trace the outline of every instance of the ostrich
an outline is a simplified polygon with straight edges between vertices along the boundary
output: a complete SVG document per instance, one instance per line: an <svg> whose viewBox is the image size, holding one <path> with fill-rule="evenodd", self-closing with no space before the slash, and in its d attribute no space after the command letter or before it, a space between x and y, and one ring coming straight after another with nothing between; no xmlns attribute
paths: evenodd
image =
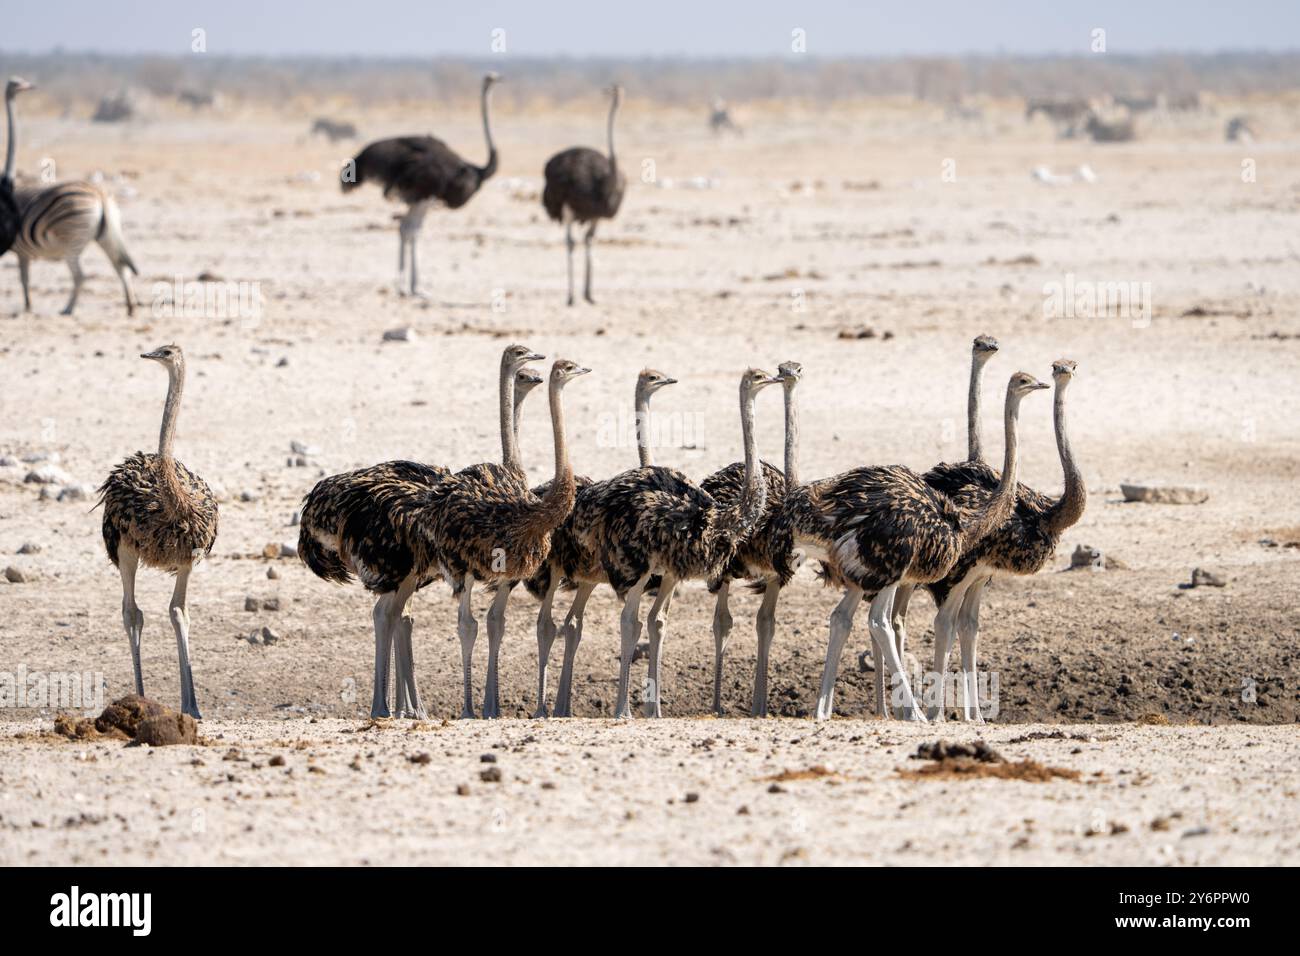
<svg viewBox="0 0 1300 956"><path fill-rule="evenodd" d="M409 293L419 297L416 244L424 218L431 206L439 202L452 210L464 206L497 170L498 156L491 136L489 108L491 89L501 78L495 73L486 73L481 88L481 113L488 154L486 165L479 167L468 163L441 141L431 136L408 136L373 141L343 167L340 184L345 193L368 181L381 183L385 197L396 197L408 206L399 227L399 263L397 286L399 294L405 294L403 283L409 246L410 266Z"/></svg>
<svg viewBox="0 0 1300 956"><path fill-rule="evenodd" d="M196 699L189 654L189 616L187 608L187 583L193 567L209 554L217 536L218 506L207 484L173 456L174 439L185 378L185 360L180 346L171 344L141 355L166 367L169 379L157 454L136 453L114 468L98 491L103 511L102 533L108 557L120 571L123 590L122 613L132 655L136 694L144 696L141 661L143 617L134 597L135 576L139 563L174 574L176 581L168 612L177 642L180 673L181 711L196 719L201 717Z"/></svg>
<svg viewBox="0 0 1300 956"><path fill-rule="evenodd" d="M978 700L977 672L978 616L982 591L996 572L1028 576L1038 572L1054 555L1062 533L1080 520L1086 507L1087 491L1067 437L1064 394L1076 371L1076 363L1063 358L1053 363L1055 436L1064 477L1064 491L1056 501L1022 485L1018 488L1015 507L1009 520L969 551L942 580L927 586L936 602L934 670L938 680L936 705L927 709L934 719L944 719L944 677L954 637L960 640L962 660L962 704L964 720L983 723ZM926 480L955 499L990 494L999 482L998 474L980 463L963 474L961 465L933 470Z"/></svg>
<svg viewBox="0 0 1300 956"><path fill-rule="evenodd" d="M981 333L972 342L967 408L967 426L968 452L966 461L952 465L942 464L924 474L925 482L948 494L974 479L970 477L977 469L993 476L990 488L997 484L997 475L986 465L981 434L981 400L983 376L986 363L1000 350L996 338ZM913 590L911 584L901 584L894 598L891 623L896 637L896 649L899 660L903 659L906 642L906 616ZM883 670L879 649L874 650L876 709L881 716L885 715ZM1017 493L1027 490L1022 485Z"/></svg>
<svg viewBox="0 0 1300 956"><path fill-rule="evenodd" d="M554 155L544 167L545 185L541 199L550 219L564 223L568 270L568 306L574 305L573 253L575 244L572 232L572 223L588 224L584 239L585 261L584 300L594 305L591 293L592 254L591 245L600 219L613 219L620 207L627 182L617 163L614 142L614 122L623 97L622 87L616 84L609 88L610 106L607 123L607 156L587 147L573 147Z"/></svg>
<svg viewBox="0 0 1300 956"><path fill-rule="evenodd" d="M21 221L21 213L16 199L13 175L16 151L16 140L14 100L18 93L33 89L33 84L13 76L6 85L5 96L7 119L7 139L4 170L0 177L0 255L7 251L13 244L19 232Z"/></svg>
<svg viewBox="0 0 1300 956"><path fill-rule="evenodd" d="M538 705L533 717L547 717L547 673L550 654L557 632L552 613L554 594L563 583L577 590L562 627L564 642L562 671L557 689L554 716L570 718L573 670L577 651L582 639L586 603L597 585L609 582L598 556L583 543L583 525L593 517L589 495L593 485L592 479L577 476L574 510L553 535L548 560L533 577L524 582L528 592L541 601L537 622L538 656ZM636 431L639 459L641 468L653 468L649 416L650 397L659 390L678 381L661 372L647 368L639 373L635 389ZM534 489L534 494L545 494L547 485Z"/></svg>
<svg viewBox="0 0 1300 956"><path fill-rule="evenodd" d="M616 717L630 718L629 695L630 669L640 630L639 604L653 574L662 576L659 588L648 616L649 644L648 692L644 705L645 716L661 716L660 671L663 625L660 616L679 580L695 578L713 579L722 573L741 542L763 514L767 489L758 467L753 430L753 405L756 392L781 380L757 369L748 369L741 380L739 393L744 444L745 478L743 495L725 505L672 469L656 467L635 469L591 487L585 497L584 512L575 518L584 546L598 555L607 578L623 602L620 625L621 651Z"/></svg>
<svg viewBox="0 0 1300 956"><path fill-rule="evenodd" d="M16 128L13 98L20 92L34 87L15 77L6 86L6 105L9 130L4 179L10 186L0 185L0 208L7 205L2 195L11 191L21 217L12 245L18 261L25 311L30 313L29 272L32 259L62 260L68 265L73 281L71 295L61 314L72 315L85 277L80 265L80 254L91 241L95 241L105 253L117 274L123 289L128 316L134 313L135 300L127 270L138 275L138 270L126 249L121 233L119 208L112 196L96 185L81 181L61 183L46 187L12 187L13 160L16 148ZM0 210L0 221L6 215Z"/></svg>
<svg viewBox="0 0 1300 956"><path fill-rule="evenodd" d="M507 603L514 582L532 577L548 558L552 535L573 509L576 487L568 454L561 391L569 381L591 371L565 359L553 364L548 387L555 453L555 473L544 495L538 496L529 489L518 465L477 464L448 477L433 513L430 531L440 569L460 603L458 626L464 674L464 717L474 717L471 672L472 653L478 627L472 608L472 592L475 581L498 585L486 619L489 640L488 669L484 694L483 717L499 717L498 660ZM503 396L503 409L513 396Z"/></svg>
<svg viewBox="0 0 1300 956"><path fill-rule="evenodd" d="M717 595L712 629L715 641L713 713L722 716L721 689L724 656L733 622L728 606L730 582L741 578L754 581L751 588L764 596L756 616L757 658L751 716L767 716L767 673L770 648L775 632L775 612L780 590L790 580L792 557L785 548L789 540L779 535L778 520L784 502L785 490L795 467L791 452L797 437L797 422L793 391L803 373L798 362L785 362L778 367L778 376L785 391L785 431L786 453L784 474L765 462L760 463L767 492L765 511L752 532L740 544L733 559L722 574L709 582L709 589ZM744 463L737 462L711 475L700 486L720 501L726 503L739 498L743 491Z"/></svg>
<svg viewBox="0 0 1300 956"><path fill-rule="evenodd" d="M1048 387L1023 371L1010 377L1005 404L1006 451L1002 476L994 492L974 502L953 500L928 485L921 476L902 466L866 467L803 485L787 485L781 532L792 537L792 544L826 564L829 580L844 589L844 596L831 615L827 656L816 711L818 720L832 716L835 681L842 649L851 631L853 614L864 597L870 598L869 628L874 646L880 649L892 678L898 681L906 718L923 721L895 648L891 622L893 598L899 584L922 584L942 579L962 556L1008 519L1015 502L1019 405L1025 394Z"/></svg>
<svg viewBox="0 0 1300 956"><path fill-rule="evenodd" d="M391 461L322 479L306 496L300 513L299 556L317 576L342 585L357 575L366 589L378 595L372 617L375 634L375 661L371 717L388 717L389 657L393 655L396 673L394 714L425 719L415 678L411 639L412 620L403 610L415 591L433 581L440 572L428 530L432 513L450 473L446 468L407 461ZM499 414L504 468L518 457L514 442L513 385L525 362L544 358L521 345L510 345L502 354L499 384Z"/></svg>

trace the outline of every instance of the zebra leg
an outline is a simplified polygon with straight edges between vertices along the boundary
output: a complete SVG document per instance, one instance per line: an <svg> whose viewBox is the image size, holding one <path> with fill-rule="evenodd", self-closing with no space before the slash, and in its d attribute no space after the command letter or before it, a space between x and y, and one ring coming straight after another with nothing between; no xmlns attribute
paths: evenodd
<svg viewBox="0 0 1300 956"><path fill-rule="evenodd" d="M69 316L73 314L81 286L84 280L84 275L79 262L79 256L73 256L66 261L72 275L73 285L69 300L61 314Z"/></svg>
<svg viewBox="0 0 1300 956"><path fill-rule="evenodd" d="M596 230L596 222L592 222L584 237L585 258L584 299L590 304L595 304L591 294L592 266L592 243Z"/></svg>

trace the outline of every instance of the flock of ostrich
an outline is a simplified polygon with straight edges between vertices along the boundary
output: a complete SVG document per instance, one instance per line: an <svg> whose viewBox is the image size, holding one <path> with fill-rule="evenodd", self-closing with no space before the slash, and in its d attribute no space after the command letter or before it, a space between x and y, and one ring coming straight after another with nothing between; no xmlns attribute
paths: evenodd
<svg viewBox="0 0 1300 956"><path fill-rule="evenodd" d="M329 583L358 581L375 596L373 717L426 717L415 673L408 603L416 591L441 579L457 601L466 717L499 717L499 657L509 600L519 584L537 601L537 716L573 717L572 683L588 599L599 585L609 585L621 603L617 717L631 717L631 667L640 650L642 600L647 600L648 671L643 698L645 716L661 717L661 664L667 611L681 581L703 580L714 597L714 711L721 714L721 685L732 624L729 589L742 582L763 595L755 620L757 649L751 715L767 716L768 670L779 597L804 561L817 562L823 582L843 593L830 619L816 718L832 716L838 665L858 607L865 599L875 664L875 707L880 716L943 721L948 705L943 678L955 642L962 657L955 710L965 720L981 722L977 653L980 595L994 574L1034 574L1051 558L1063 532L1082 517L1087 494L1067 438L1064 399L1076 365L1065 359L1053 364L1051 386L1022 371L1009 376L1003 403L1004 456L999 469L986 461L980 423L983 372L999 344L979 335L971 348L967 458L919 473L902 466L865 466L811 481L800 477L797 390L803 368L788 360L774 374L751 367L740 377L738 394L743 458L700 481L653 461L649 419L650 398L676 380L651 368L639 372L634 391L639 462L629 470L598 480L573 474L566 439L564 389L590 369L560 358L545 378L528 365L546 357L513 344L501 356L498 384L501 460L453 471L435 464L391 461L324 478L308 494L302 506L298 554L312 572ZM123 625L130 643L136 693L144 695L140 650L144 616L135 601L135 577L141 564L176 576L168 615L177 640L182 712L200 718L190 661L187 589L193 567L210 553L218 533L218 505L207 484L174 457L173 448L186 376L185 353L173 343L142 355L166 368L169 380L156 454L136 453L114 468L99 490L104 544L121 577ZM130 312L134 264L124 246L116 204L100 186L80 181L33 188L14 185L15 98L32 85L15 78L5 87L9 139L0 196L0 253L12 246L19 260L26 309L29 260L63 259L73 274L70 315L81 283L79 255L92 240L102 246L119 275ZM371 182L408 207L399 227L398 288L418 296L417 240L423 218L434 205L461 208L497 170L489 103L497 74L487 74L479 96L488 160L473 166L431 135L384 139L369 144L341 170L343 191ZM591 246L599 220L616 215L626 186L614 150L614 128L623 90L611 86L605 152L577 146L547 161L542 201L550 218L565 226L570 306L574 303L573 225L585 226L584 300L591 302ZM1054 431L1065 481L1061 497L1049 497L1017 482L1019 414L1025 396L1055 386ZM526 395L546 383L553 438L554 476L539 487L528 487L517 427ZM936 606L933 687L913 688L904 664L907 604L917 586L930 591ZM760 459L753 430L758 394L776 384L784 397L784 459L780 469ZM476 584L489 591L487 672L481 709L476 713L471 664L479 626L472 599ZM563 663L552 711L548 691L548 664L554 641L563 636ZM573 594L566 616L557 626L554 600L560 591Z"/></svg>

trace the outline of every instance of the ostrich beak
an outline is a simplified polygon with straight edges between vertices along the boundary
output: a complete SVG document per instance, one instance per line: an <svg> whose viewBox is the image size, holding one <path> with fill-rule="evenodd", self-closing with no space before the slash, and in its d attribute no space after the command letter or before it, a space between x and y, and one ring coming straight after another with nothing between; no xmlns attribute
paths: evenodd
<svg viewBox="0 0 1300 956"><path fill-rule="evenodd" d="M525 361L541 361L545 359L544 355L537 353L530 353L525 359Z"/></svg>
<svg viewBox="0 0 1300 956"><path fill-rule="evenodd" d="M163 359L161 348L147 353L143 353L139 356L144 359L159 360Z"/></svg>
<svg viewBox="0 0 1300 956"><path fill-rule="evenodd" d="M662 384L665 385L677 384L678 380L670 377L666 377L662 380Z"/></svg>

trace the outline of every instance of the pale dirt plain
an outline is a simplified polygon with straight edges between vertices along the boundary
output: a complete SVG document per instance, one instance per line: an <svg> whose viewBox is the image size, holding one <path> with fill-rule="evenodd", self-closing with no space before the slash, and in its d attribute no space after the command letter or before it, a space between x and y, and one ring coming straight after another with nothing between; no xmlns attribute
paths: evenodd
<svg viewBox="0 0 1300 956"><path fill-rule="evenodd" d="M540 167L556 148L601 140L601 104L530 108L503 99L494 117L502 170L464 210L429 215L420 249L427 302L395 295L395 212L372 187L341 196L333 172L358 146L306 138L313 103L231 106L221 113L95 127L25 100L21 170L53 157L61 178L103 173L119 194L143 308L127 319L108 265L94 247L77 316L60 317L69 276L58 263L34 266L35 315L22 317L15 259L0 259L0 455L54 452L75 481L96 483L128 452L154 448L165 379L137 353L175 339L190 357L177 454L225 494L218 545L191 583L192 654L207 746L153 750L54 738L51 708L8 708L0 728L0 863L1294 863L1300 860L1297 611L1300 445L1300 173L1294 99L1244 103L1269 134L1251 147L1223 143L1223 121L1243 103L1150 123L1141 142L1110 147L1057 139L1008 101L979 123L945 122L940 109L877 101L825 111L786 102L750 108L745 138L713 139L697 113L654 108L631 93L620 124L620 152L631 182L620 218L600 229L595 307L564 308L563 237L539 207ZM370 725L371 604L361 589L326 586L292 558L263 559L264 546L297 539L290 516L318 476L398 456L460 466L497 456L494 381L499 349L512 340L595 369L565 394L576 470L599 478L634 463L627 421L635 372L649 364L682 380L655 400L667 437L658 459L700 477L740 456L734 384L744 366L802 361L803 472L812 477L867 463L929 464L962 456L968 340L983 331L1003 343L987 379L985 427L997 457L1004 379L1021 367L1046 379L1057 356L1078 361L1069 420L1091 493L1088 512L1041 575L995 583L982 614L981 667L999 675L998 716L981 734L1003 753L1081 772L1079 781L911 780L898 774L921 741L977 738L976 728L904 726L871 718L862 617L841 670L835 722L810 721L834 595L805 570L782 598L772 666L772 721L748 720L755 598L737 595L721 720L710 717L712 600L694 583L673 599L664 669L665 721L613 722L617 613L607 590L593 597L578 665L574 721L535 721L535 605L521 592L512 602L502 667L504 721L460 723L455 608L440 584L415 596L415 658L430 722ZM117 575L104 556L92 503L42 501L24 466L0 468L0 559L30 579L0 586L0 670L101 674L107 700L131 690ZM260 285L259 317L154 314L155 285L204 274ZM165 617L170 580L149 572L140 581L146 691L173 707L178 697L175 643ZM1044 285L1077 281L1150 283L1151 316L1045 316ZM477 162L483 147L471 103L455 109L419 102L361 122L364 138L430 129ZM1048 491L1061 487L1048 398L1029 398L1023 411L1022 480ZM1196 483L1210 494L1200 506L1123 504L1118 485L1128 480ZM546 478L552 457L542 401L525 406L523 449L532 475ZM757 407L760 453L780 462L780 398L770 390ZM1064 572L1076 544L1099 547L1127 569ZM911 649L923 663L931 653L929 598L913 602ZM1098 181L1051 186L1030 177L1039 164L1065 173L1086 162ZM1180 589L1197 565L1221 571L1227 587ZM319 448L309 467L286 467L294 439ZM817 767L832 773L778 784L764 778ZM244 611L248 596L280 599L279 611ZM381 343L385 329L414 327L415 342ZM270 647L246 639L264 625L280 635Z"/></svg>

